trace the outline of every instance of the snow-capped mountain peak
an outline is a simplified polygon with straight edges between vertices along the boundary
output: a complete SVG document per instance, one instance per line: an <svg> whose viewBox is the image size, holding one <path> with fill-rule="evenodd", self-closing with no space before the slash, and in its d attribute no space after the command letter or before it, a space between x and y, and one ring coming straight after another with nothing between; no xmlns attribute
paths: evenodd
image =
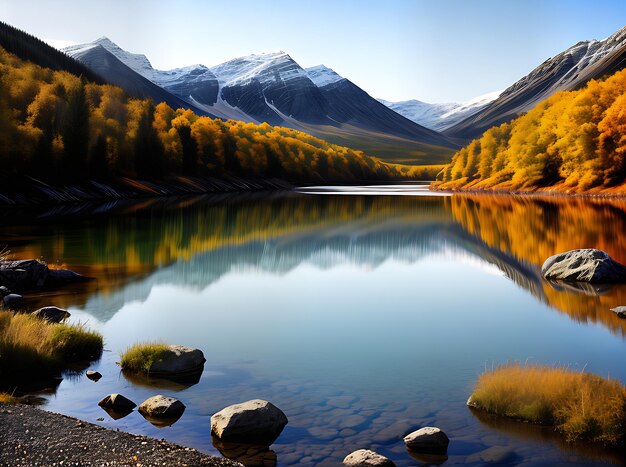
<svg viewBox="0 0 626 467"><path fill-rule="evenodd" d="M254 54L234 59L213 67L210 69L216 76L221 86L228 86L244 84L256 79L262 83L279 80L286 81L295 78L306 77L305 71L286 53L282 51L268 53Z"/></svg>
<svg viewBox="0 0 626 467"><path fill-rule="evenodd" d="M323 65L317 65L317 66L306 68L305 71L307 75L316 86L321 87L343 80L344 78L338 74L333 70Z"/></svg>
<svg viewBox="0 0 626 467"><path fill-rule="evenodd" d="M153 68L150 62L146 56L142 54L136 54L125 51L107 37L103 36L94 41L93 44L100 45L129 67L149 79Z"/></svg>

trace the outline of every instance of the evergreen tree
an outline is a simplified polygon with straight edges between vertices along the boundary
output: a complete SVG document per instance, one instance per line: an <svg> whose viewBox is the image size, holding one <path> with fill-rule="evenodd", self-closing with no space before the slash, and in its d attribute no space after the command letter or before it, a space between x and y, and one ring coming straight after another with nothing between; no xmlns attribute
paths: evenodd
<svg viewBox="0 0 626 467"><path fill-rule="evenodd" d="M197 175L198 156L197 143L192 137L190 127L186 125L183 125L177 128L182 147L182 165L183 173L187 175Z"/></svg>
<svg viewBox="0 0 626 467"><path fill-rule="evenodd" d="M66 172L65 176L72 178L86 174L89 136L89 108L86 97L84 84L81 80L81 84L71 91L68 95L61 133L65 150L64 167Z"/></svg>
<svg viewBox="0 0 626 467"><path fill-rule="evenodd" d="M164 148L153 126L154 114L154 106L150 105L148 109L143 113L138 126L134 149L135 151L135 168L137 176L144 178L161 177L164 173Z"/></svg>
<svg viewBox="0 0 626 467"><path fill-rule="evenodd" d="M91 151L90 166L90 175L94 178L102 178L107 176L109 171L107 159L108 151L107 141L104 135L100 134L97 139L95 144Z"/></svg>

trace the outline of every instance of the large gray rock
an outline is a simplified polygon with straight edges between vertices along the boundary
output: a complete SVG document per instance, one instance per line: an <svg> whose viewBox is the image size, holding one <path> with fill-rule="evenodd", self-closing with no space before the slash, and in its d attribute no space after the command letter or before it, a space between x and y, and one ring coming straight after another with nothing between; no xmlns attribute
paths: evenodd
<svg viewBox="0 0 626 467"><path fill-rule="evenodd" d="M4 286L0 286L0 298L2 298L7 295L11 294L11 292L8 288Z"/></svg>
<svg viewBox="0 0 626 467"><path fill-rule="evenodd" d="M70 313L66 310L53 306L48 306L39 309L33 312L32 311L32 315L40 319L42 319L52 323L58 323L70 317Z"/></svg>
<svg viewBox="0 0 626 467"><path fill-rule="evenodd" d="M63 285L63 284L86 279L85 277L68 270L52 270L45 264L36 260L22 260L18 261L0 261L0 284L14 290L18 291L51 286Z"/></svg>
<svg viewBox="0 0 626 467"><path fill-rule="evenodd" d="M102 399L98 404L102 408L119 412L124 412L133 410L136 406L136 404L122 395L115 393L107 396Z"/></svg>
<svg viewBox="0 0 626 467"><path fill-rule="evenodd" d="M201 372L204 364L206 360L201 350L178 345L169 345L170 354L162 360L154 362L150 368L149 373L154 376L175 376L190 373Z"/></svg>
<svg viewBox="0 0 626 467"><path fill-rule="evenodd" d="M286 415L279 409L268 401L257 399L226 407L211 417L211 433L222 440L270 445L280 434L288 422Z"/></svg>
<svg viewBox="0 0 626 467"><path fill-rule="evenodd" d="M621 282L626 281L626 267L612 259L608 254L603 251L595 249L578 249L559 254L552 256L545 261L542 267L542 274L547 279L569 281L575 282L610 283Z"/></svg>
<svg viewBox="0 0 626 467"><path fill-rule="evenodd" d="M446 434L437 427L425 427L411 433L404 437L405 446L410 450L417 451L439 453L445 453L449 444L449 440Z"/></svg>
<svg viewBox="0 0 626 467"><path fill-rule="evenodd" d="M373 451L364 449L361 449L353 452L344 458L343 463L344 465L356 467L369 467L373 466L384 467L395 467L395 464L389 459Z"/></svg>

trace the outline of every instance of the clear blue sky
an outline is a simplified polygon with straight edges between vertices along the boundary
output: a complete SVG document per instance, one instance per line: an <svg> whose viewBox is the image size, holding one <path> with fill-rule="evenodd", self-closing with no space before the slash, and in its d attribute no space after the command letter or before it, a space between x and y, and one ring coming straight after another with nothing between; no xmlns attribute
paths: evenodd
<svg viewBox="0 0 626 467"><path fill-rule="evenodd" d="M155 67L163 69L199 63L211 66L235 57L265 51L285 50L304 67L323 63L362 87L373 96L393 100L416 98L429 102L463 101L478 95L507 87L549 57L584 39L603 39L626 24L626 0L607 1L547 0L401 0L369 1L365 0L183 1L58 0L54 1L0 0L0 19L47 40L63 40L79 43L106 36L128 51L145 53Z"/></svg>

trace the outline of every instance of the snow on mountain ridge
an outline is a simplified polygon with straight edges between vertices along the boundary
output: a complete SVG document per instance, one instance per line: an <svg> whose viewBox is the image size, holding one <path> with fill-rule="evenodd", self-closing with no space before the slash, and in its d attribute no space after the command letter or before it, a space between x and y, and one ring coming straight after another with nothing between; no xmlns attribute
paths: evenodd
<svg viewBox="0 0 626 467"><path fill-rule="evenodd" d="M103 47L121 61L135 71L150 79L149 73L154 70L150 62L146 56L142 54L136 54L125 51L107 37L103 36L93 41L93 44L101 45Z"/></svg>
<svg viewBox="0 0 626 467"><path fill-rule="evenodd" d="M497 91L478 96L463 103L436 103L432 104L416 100L411 100L396 102L392 102L381 99L377 99L383 104L412 121L426 127L437 131L441 131L452 126L462 120L474 114L499 97L502 91Z"/></svg>
<svg viewBox="0 0 626 467"><path fill-rule="evenodd" d="M64 48L63 51L69 55L73 56L97 46L102 46L109 52L134 71L156 84L163 87L171 86L186 81L190 81L215 80L216 79L208 67L200 64L182 67L169 70L158 70L153 68L148 58L143 54L137 54L125 51L107 37L103 36L90 43L77 45Z"/></svg>
<svg viewBox="0 0 626 467"><path fill-rule="evenodd" d="M221 87L244 84L256 79L263 83L280 79L287 81L296 78L307 77L306 72L284 51L277 52L254 54L234 59L210 68L217 78Z"/></svg>
<svg viewBox="0 0 626 467"><path fill-rule="evenodd" d="M307 75L316 86L321 87L343 80L344 78L331 69L322 64L312 67L306 68L305 71Z"/></svg>

